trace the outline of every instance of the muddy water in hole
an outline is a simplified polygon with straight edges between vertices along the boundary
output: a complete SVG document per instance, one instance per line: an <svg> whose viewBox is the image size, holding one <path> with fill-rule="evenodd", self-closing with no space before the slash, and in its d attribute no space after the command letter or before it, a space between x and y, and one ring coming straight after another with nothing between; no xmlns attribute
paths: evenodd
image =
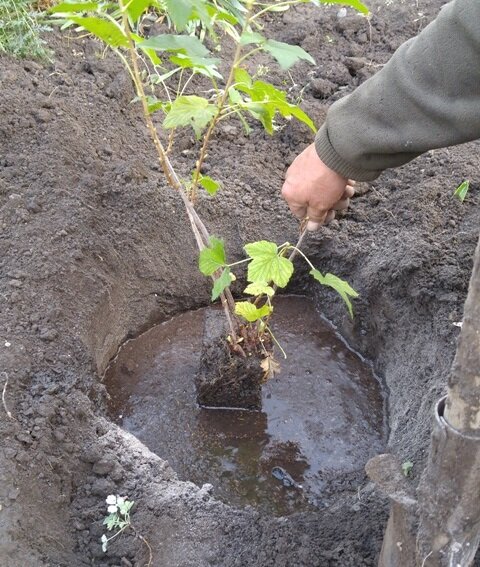
<svg viewBox="0 0 480 567"><path fill-rule="evenodd" d="M111 397L110 415L117 423L136 436L154 452L168 460L182 480L190 480L198 484L211 483L218 498L237 506L250 504L267 513L286 514L316 506L328 505L329 484L341 481L342 474L362 469L368 458L383 450L385 435L384 400L381 387L368 364L351 351L320 316L309 299L301 297L276 298L274 332L289 357L281 362L282 372L263 387L263 412L197 408L193 379L198 367L205 309L179 315L125 344L106 375L106 384ZM271 473L274 467L281 467L299 485L288 487Z"/></svg>

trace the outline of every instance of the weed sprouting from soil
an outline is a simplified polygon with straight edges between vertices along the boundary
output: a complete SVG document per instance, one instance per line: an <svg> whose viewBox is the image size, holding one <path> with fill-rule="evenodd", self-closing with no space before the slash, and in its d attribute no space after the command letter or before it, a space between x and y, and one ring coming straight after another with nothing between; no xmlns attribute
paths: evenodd
<svg viewBox="0 0 480 567"><path fill-rule="evenodd" d="M50 56L50 51L46 48L44 40L40 36L41 32L47 31L50 29L44 22L45 17L40 10L36 10L36 4L31 0L0 0L0 52L8 53L14 56L24 58L31 58L48 59Z"/></svg>
<svg viewBox="0 0 480 567"><path fill-rule="evenodd" d="M108 546L110 542L118 537L122 533L129 528L133 530L135 534L147 547L149 554L149 559L146 565L148 567L152 565L153 558L151 546L145 538L139 534L132 524L130 514L131 509L134 505L134 501L128 499L117 495L110 495L106 498L107 510L108 514L105 518L103 522L108 531L115 531L109 538L105 533L101 536L102 549L104 553L107 552Z"/></svg>

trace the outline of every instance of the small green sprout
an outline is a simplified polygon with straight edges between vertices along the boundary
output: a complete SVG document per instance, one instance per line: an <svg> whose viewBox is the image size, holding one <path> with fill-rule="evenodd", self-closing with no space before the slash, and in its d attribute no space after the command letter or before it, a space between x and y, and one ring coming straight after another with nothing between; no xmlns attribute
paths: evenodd
<svg viewBox="0 0 480 567"><path fill-rule="evenodd" d="M106 500L108 516L105 517L103 524L106 525L108 531L117 530L110 538L104 533L101 538L102 548L103 552L106 552L108 547L108 543L122 533L127 528L131 526L130 511L135 501L130 501L123 497L113 495L109 495Z"/></svg>
<svg viewBox="0 0 480 567"><path fill-rule="evenodd" d="M463 203L468 193L470 186L470 181L468 180L464 180L456 189L453 195L457 198Z"/></svg>
<svg viewBox="0 0 480 567"><path fill-rule="evenodd" d="M404 462L401 464L402 471L405 477L409 477L411 474L414 464L412 461L408 460Z"/></svg>

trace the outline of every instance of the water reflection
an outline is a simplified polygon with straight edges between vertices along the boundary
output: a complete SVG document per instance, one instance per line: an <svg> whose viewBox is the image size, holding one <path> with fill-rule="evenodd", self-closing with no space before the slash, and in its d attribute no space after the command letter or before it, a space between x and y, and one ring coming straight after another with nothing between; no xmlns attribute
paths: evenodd
<svg viewBox="0 0 480 567"><path fill-rule="evenodd" d="M307 298L292 297L277 299L275 332L288 354L279 376L265 385L263 393L263 412L197 408L193 380L199 362L204 310L182 314L126 344L105 377L111 399L110 411L114 420L135 435L153 451L169 461L182 479L213 484L215 496L238 506L250 504L268 513L285 514L311 507L310 501L320 502L327 478L362 469L369 457L381 451L384 444L384 401L381 389L369 366L353 353L321 318ZM272 468L282 467L302 488L288 488L272 475Z"/></svg>

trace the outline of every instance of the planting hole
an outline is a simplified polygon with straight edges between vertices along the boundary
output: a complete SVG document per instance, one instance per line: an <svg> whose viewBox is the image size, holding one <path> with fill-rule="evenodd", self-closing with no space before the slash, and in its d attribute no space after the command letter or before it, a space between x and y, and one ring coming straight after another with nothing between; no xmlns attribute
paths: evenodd
<svg viewBox="0 0 480 567"><path fill-rule="evenodd" d="M351 490L353 478L361 478L364 465L369 458L383 450L386 433L383 391L370 366L349 348L315 309L312 301L303 297L280 297L275 300L276 316L273 331L288 355L286 361L277 354L282 369L279 375L263 385L263 411L207 409L197 407L194 380L199 364L205 314L208 308L182 314L153 328L139 337L126 343L106 374L106 385L111 396L110 409L112 418L125 429L135 435L155 453L168 460L182 480L190 480L200 485L210 482L217 498L236 506L253 505L265 513L287 514L314 506L328 506L333 495L347 485Z"/></svg>

